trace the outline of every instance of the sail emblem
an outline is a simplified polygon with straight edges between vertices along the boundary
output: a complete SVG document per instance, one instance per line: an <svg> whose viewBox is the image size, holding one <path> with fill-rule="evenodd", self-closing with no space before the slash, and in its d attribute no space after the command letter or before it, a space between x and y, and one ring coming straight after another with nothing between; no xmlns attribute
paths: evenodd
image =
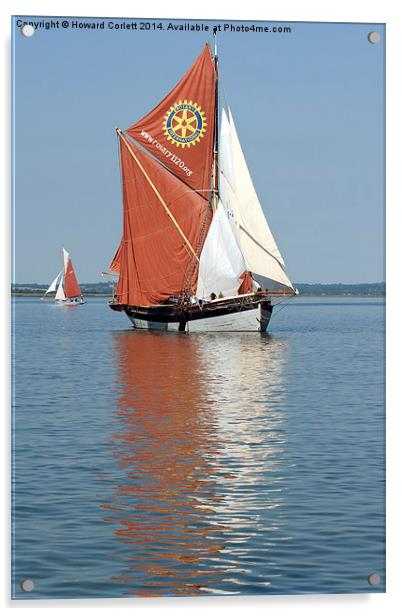
<svg viewBox="0 0 402 616"><path fill-rule="evenodd" d="M200 141L206 131L207 125L205 115L198 104L191 101L180 101L170 108L165 117L163 125L164 133L169 141L173 143L178 147L190 147Z"/></svg>

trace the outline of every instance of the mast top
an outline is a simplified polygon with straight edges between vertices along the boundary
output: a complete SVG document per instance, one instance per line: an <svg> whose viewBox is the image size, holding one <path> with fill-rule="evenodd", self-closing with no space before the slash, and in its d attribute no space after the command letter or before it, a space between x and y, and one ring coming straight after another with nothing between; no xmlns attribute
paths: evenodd
<svg viewBox="0 0 402 616"><path fill-rule="evenodd" d="M218 32L217 26L214 26L213 28L214 46L214 54L216 60L218 55L217 50L217 30Z"/></svg>

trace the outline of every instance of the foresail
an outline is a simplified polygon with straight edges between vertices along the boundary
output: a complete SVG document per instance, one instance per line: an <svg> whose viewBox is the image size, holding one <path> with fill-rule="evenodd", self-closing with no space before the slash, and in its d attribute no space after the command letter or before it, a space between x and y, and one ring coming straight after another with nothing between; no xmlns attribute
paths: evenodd
<svg viewBox="0 0 402 616"><path fill-rule="evenodd" d="M219 202L208 232L200 258L199 270L196 297L208 300L211 294L227 296L236 295L241 283L241 276L246 268L244 260L221 202Z"/></svg>
<svg viewBox="0 0 402 616"><path fill-rule="evenodd" d="M239 242L248 270L286 287L293 289L293 285L284 271L284 262L268 225L253 184L240 144L232 116L229 110L229 119L223 110L220 139L220 197Z"/></svg>
<svg viewBox="0 0 402 616"><path fill-rule="evenodd" d="M59 282L61 275L62 277L63 272L60 272L53 281L48 288L45 293L45 295L52 292L56 291L57 286Z"/></svg>
<svg viewBox="0 0 402 616"><path fill-rule="evenodd" d="M66 298L63 287L63 278L61 278L57 291L55 297L56 300L62 300L66 299Z"/></svg>
<svg viewBox="0 0 402 616"><path fill-rule="evenodd" d="M210 195L211 181L211 172L215 119L215 99L216 73L208 43L202 52L184 76L168 95L149 113L125 131L131 136L180 179L208 200Z"/></svg>
<svg viewBox="0 0 402 616"><path fill-rule="evenodd" d="M181 295L185 290L194 294L197 280L198 258L210 224L211 214L208 202L195 192L190 190L186 185L139 148L128 142L122 133L120 139L124 212L123 223L123 238L111 266L120 272L116 292L119 303L141 306L152 306L170 297Z"/></svg>

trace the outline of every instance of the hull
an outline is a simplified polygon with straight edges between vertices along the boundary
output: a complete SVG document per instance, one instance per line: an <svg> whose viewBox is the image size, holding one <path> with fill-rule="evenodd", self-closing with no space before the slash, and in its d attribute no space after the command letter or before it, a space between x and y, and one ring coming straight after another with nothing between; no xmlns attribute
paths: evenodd
<svg viewBox="0 0 402 616"><path fill-rule="evenodd" d="M269 297L256 293L224 299L220 299L205 303L180 305L176 304L165 304L149 307L132 306L113 303L109 304L111 309L125 313L129 318L135 329L143 330L191 332L196 331L245 331L266 332L272 313L272 306Z"/></svg>
<svg viewBox="0 0 402 616"><path fill-rule="evenodd" d="M59 300L55 300L55 304L68 307L74 307L79 306L84 304L86 302L81 298L72 298L74 299Z"/></svg>

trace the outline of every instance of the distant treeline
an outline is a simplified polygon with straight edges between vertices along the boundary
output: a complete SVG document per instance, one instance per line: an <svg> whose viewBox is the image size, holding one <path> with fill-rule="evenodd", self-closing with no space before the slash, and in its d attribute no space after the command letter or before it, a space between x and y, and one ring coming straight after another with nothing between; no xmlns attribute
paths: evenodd
<svg viewBox="0 0 402 616"><path fill-rule="evenodd" d="M362 283L354 284L332 283L329 284L315 283L310 284L306 283L296 283L295 285L301 295L339 295L378 296L385 296L385 282L379 282L377 283Z"/></svg>
<svg viewBox="0 0 402 616"><path fill-rule="evenodd" d="M11 290L13 295L43 295L46 291L49 285L37 283L17 283L11 285ZM111 295L113 291L113 284L110 282L101 282L97 283L80 283L80 287L83 295Z"/></svg>
<svg viewBox="0 0 402 616"><path fill-rule="evenodd" d="M353 296L385 296L385 283L379 282L377 283L366 283L354 284L332 283L328 284L316 283L311 284L303 283L296 283L295 285L301 295L308 295L321 296L330 295ZM80 284L83 294L94 295L112 295L113 286L111 282L100 282L98 283L86 283ZM48 285L35 283L26 283L22 284L12 284L12 294L31 295L42 295L48 287Z"/></svg>

